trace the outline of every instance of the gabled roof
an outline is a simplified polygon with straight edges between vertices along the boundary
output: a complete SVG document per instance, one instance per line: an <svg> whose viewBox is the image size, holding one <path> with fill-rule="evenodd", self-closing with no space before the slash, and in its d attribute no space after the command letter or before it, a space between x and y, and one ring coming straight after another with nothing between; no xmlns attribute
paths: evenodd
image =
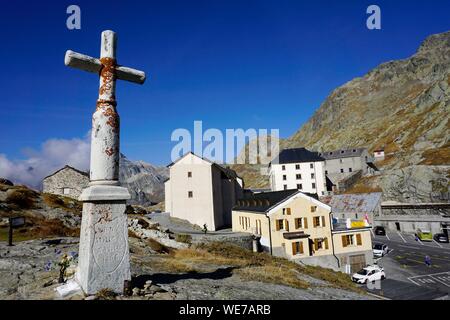
<svg viewBox="0 0 450 320"><path fill-rule="evenodd" d="M82 171L72 167L68 165L65 165L64 167L45 177L42 179L44 180L56 174L65 169L70 169L80 174L89 178L89 173L87 172Z"/></svg>
<svg viewBox="0 0 450 320"><path fill-rule="evenodd" d="M319 155L325 159L327 160L343 158L354 157L358 157L367 149L365 148L353 148L349 149L344 149L329 151L320 152Z"/></svg>
<svg viewBox="0 0 450 320"><path fill-rule="evenodd" d="M269 192L264 192L252 194L244 194L244 197L238 200L236 205L233 208L233 210L238 211L246 211L260 213L267 213L273 208L285 201L296 195L301 194L307 197L313 198L316 202L318 198L317 194L303 193L294 188L290 190L277 191Z"/></svg>
<svg viewBox="0 0 450 320"><path fill-rule="evenodd" d="M324 161L325 159L320 156L317 152L310 151L305 148L294 148L292 149L284 149L280 152L278 156L272 160L271 164L285 164L292 163L313 162Z"/></svg>
<svg viewBox="0 0 450 320"><path fill-rule="evenodd" d="M227 167L225 167L212 161L208 159L197 155L191 151L189 151L175 161L166 166L168 168L172 167L174 165L182 159L188 155L192 155L209 163L223 173L226 177L230 179L234 179L238 178L242 180L244 180L240 177L239 177L235 171ZM169 178L164 181L165 182L171 178Z"/></svg>
<svg viewBox="0 0 450 320"><path fill-rule="evenodd" d="M349 213L353 212L358 213L369 213L375 211L381 203L382 192L375 192L373 193L349 194L343 194L321 197L320 200L325 203L332 207L333 212L338 213Z"/></svg>

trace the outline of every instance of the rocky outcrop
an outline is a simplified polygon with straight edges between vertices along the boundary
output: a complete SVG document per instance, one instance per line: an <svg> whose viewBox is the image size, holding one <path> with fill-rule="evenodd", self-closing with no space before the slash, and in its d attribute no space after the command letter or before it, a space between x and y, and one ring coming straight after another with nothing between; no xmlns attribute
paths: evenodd
<svg viewBox="0 0 450 320"><path fill-rule="evenodd" d="M166 167L159 167L140 161L132 162L123 155L121 155L120 162L120 181L122 186L127 187L132 197L132 199L127 203L136 205L149 206L164 200L164 182L170 173Z"/></svg>
<svg viewBox="0 0 450 320"><path fill-rule="evenodd" d="M354 79L333 91L309 120L292 137L281 141L280 148L299 147L320 151L352 147L367 147L370 152L378 148L385 148L386 159L376 164L381 168L381 176L370 181L379 183L385 193L386 200L410 201L414 198L418 202L430 201L432 189L444 184L447 190L440 190L448 195L450 154L449 132L450 126L450 31L428 37L419 48L416 54L407 59L387 62L377 67L362 77ZM258 167L247 165L236 169L238 173L243 175L247 186L261 187L268 185L268 178L260 176Z"/></svg>

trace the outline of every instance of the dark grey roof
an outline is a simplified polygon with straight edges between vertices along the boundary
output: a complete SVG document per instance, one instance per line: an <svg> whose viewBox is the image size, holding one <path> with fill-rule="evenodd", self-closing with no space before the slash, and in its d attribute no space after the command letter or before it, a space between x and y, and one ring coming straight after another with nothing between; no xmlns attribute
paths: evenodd
<svg viewBox="0 0 450 320"><path fill-rule="evenodd" d="M308 150L304 148L294 148L292 149L286 149L282 150L279 154L271 163L276 164L300 163L305 162L310 162L325 161L317 152L313 152Z"/></svg>
<svg viewBox="0 0 450 320"><path fill-rule="evenodd" d="M327 160L343 158L352 157L358 157L367 149L365 148L353 148L349 149L344 149L329 151L320 152L319 155L325 159Z"/></svg>
<svg viewBox="0 0 450 320"><path fill-rule="evenodd" d="M283 238L286 239L290 240L295 239L299 239L308 238L311 236L307 234L306 234L302 231L300 232L289 232L283 233Z"/></svg>
<svg viewBox="0 0 450 320"><path fill-rule="evenodd" d="M330 206L335 213L371 213L375 211L381 202L382 192L376 192L374 193L348 194L343 194L328 196L321 197L320 201Z"/></svg>
<svg viewBox="0 0 450 320"><path fill-rule="evenodd" d="M70 169L84 176L89 177L89 173L87 172L82 171L72 167L68 165L67 165L62 168L47 176L43 178L43 180L56 174L65 169Z"/></svg>
<svg viewBox="0 0 450 320"><path fill-rule="evenodd" d="M269 211L272 207L289 198L295 194L300 193L297 189L288 190L269 192L263 192L254 194L250 193L244 194L244 197L238 200L236 205L233 208L233 210L238 211L246 211L262 213ZM308 196L313 198L318 199L317 194L303 193Z"/></svg>

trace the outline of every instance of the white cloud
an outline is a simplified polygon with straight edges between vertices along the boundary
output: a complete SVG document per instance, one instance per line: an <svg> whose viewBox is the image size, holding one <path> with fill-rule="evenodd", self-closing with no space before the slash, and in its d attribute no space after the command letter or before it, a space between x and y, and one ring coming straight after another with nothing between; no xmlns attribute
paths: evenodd
<svg viewBox="0 0 450 320"><path fill-rule="evenodd" d="M22 160L10 160L5 154L0 154L0 176L19 184L24 184L34 188L40 188L41 184L43 178L65 165L69 165L81 170L88 170L90 158L90 132L84 138L64 139L49 139L43 143L40 150L27 149L25 153L27 158Z"/></svg>

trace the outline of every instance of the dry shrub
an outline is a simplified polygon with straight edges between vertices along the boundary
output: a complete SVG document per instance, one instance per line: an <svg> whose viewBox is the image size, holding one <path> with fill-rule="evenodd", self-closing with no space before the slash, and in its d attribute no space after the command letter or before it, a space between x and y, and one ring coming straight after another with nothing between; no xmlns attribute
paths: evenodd
<svg viewBox="0 0 450 320"><path fill-rule="evenodd" d="M80 216L82 211L82 203L78 201L68 197L47 193L43 193L42 198L45 204L50 207L53 208L58 208L63 209L70 212L75 215Z"/></svg>
<svg viewBox="0 0 450 320"><path fill-rule="evenodd" d="M117 294L110 289L106 288L99 290L96 294L96 298L99 300L115 300L117 295Z"/></svg>
<svg viewBox="0 0 450 320"><path fill-rule="evenodd" d="M187 244L191 244L192 242L192 236L188 234L176 234L175 240L178 242L186 243Z"/></svg>
<svg viewBox="0 0 450 320"><path fill-rule="evenodd" d="M30 209L34 207L37 199L39 195L37 192L32 190L25 187L15 187L8 190L6 200L7 203L16 205L20 208L25 209Z"/></svg>
<svg viewBox="0 0 450 320"><path fill-rule="evenodd" d="M63 207L65 203L64 202L61 198L56 195L47 193L42 194L42 196L45 203L49 206L55 208Z"/></svg>
<svg viewBox="0 0 450 320"><path fill-rule="evenodd" d="M172 249L166 246L151 238L149 238L145 240L148 246L153 250L159 253L171 253L172 251Z"/></svg>
<svg viewBox="0 0 450 320"><path fill-rule="evenodd" d="M361 293L365 291L358 287L352 282L350 277L346 274L341 272L336 272L330 269L325 268L317 266L299 266L299 271L305 274L307 274L315 278L320 279L329 283L332 287L349 290Z"/></svg>

